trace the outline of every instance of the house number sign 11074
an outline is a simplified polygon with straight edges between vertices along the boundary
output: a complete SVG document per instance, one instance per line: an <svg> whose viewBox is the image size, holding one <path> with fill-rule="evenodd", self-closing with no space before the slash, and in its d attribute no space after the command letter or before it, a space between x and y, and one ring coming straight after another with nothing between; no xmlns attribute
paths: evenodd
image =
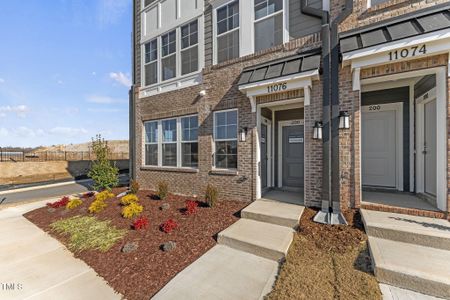
<svg viewBox="0 0 450 300"><path fill-rule="evenodd" d="M427 48L426 44L422 44L424 45L411 46L413 47L399 49L397 50L391 51L388 53L390 61L395 60L397 60L403 58L414 57L420 55L426 54L427 52Z"/></svg>

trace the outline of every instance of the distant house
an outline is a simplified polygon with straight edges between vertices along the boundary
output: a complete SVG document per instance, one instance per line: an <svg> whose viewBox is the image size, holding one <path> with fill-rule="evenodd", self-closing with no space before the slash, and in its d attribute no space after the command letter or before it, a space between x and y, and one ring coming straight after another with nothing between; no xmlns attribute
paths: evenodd
<svg viewBox="0 0 450 300"><path fill-rule="evenodd" d="M446 1L416 1L380 0L330 1L330 31L322 14L322 1L280 0L145 0L135 0L134 23L134 85L131 95L131 124L132 174L144 188L155 188L160 181L167 181L172 192L189 195L202 195L208 182L220 188L220 198L248 201L266 197L275 190L291 193L295 202L310 206L339 209L366 207L370 208L431 215L442 217L450 211L448 134L449 102L450 4Z"/></svg>

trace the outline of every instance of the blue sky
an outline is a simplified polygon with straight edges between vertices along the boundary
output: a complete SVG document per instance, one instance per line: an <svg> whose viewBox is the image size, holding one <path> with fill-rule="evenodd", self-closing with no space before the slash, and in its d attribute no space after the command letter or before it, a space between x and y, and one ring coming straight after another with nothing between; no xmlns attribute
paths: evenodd
<svg viewBox="0 0 450 300"><path fill-rule="evenodd" d="M26 0L24 1L0 1L0 146L31 146L86 142L98 133L109 139L128 139L128 92L131 81L131 52L132 0Z"/></svg>

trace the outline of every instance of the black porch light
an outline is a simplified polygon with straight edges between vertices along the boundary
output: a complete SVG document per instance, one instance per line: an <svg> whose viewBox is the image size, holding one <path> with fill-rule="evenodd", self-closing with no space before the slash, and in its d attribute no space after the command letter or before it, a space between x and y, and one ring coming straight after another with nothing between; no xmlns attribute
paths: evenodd
<svg viewBox="0 0 450 300"><path fill-rule="evenodd" d="M350 128L349 119L349 113L346 111L341 111L339 117L339 129L348 129Z"/></svg>
<svg viewBox="0 0 450 300"><path fill-rule="evenodd" d="M320 140L322 139L323 123L319 121L316 121L314 126L313 129L313 139Z"/></svg>

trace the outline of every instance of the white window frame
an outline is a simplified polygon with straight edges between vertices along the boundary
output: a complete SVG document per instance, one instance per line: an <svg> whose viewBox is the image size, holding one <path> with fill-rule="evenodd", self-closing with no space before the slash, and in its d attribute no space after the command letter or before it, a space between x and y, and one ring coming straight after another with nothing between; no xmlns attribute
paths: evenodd
<svg viewBox="0 0 450 300"><path fill-rule="evenodd" d="M146 82L146 74L145 67L153 63L156 63L157 80L156 83L150 84L152 85L157 84L160 80L160 50L159 45L160 47L160 41L159 37L157 37L143 44L143 61L144 69L143 71L144 75L142 78L145 86ZM157 55L156 60L151 61L147 63L145 60L146 53L145 50L145 45L150 44L154 41L156 41L156 51Z"/></svg>
<svg viewBox="0 0 450 300"><path fill-rule="evenodd" d="M180 167L185 168L197 169L198 167L188 167L183 166L182 156L183 156L182 150L182 145L188 143L199 143L198 136L199 126L199 122L198 115L197 114L193 115L183 116L179 118L180 142L179 161L179 163ZM188 118L192 118L193 117L197 117L197 139L195 140L183 140L183 136L182 119ZM197 164L199 163L198 161Z"/></svg>
<svg viewBox="0 0 450 300"><path fill-rule="evenodd" d="M161 152L161 166L164 167L179 167L178 161L179 151L179 119L177 118L169 118L161 120L161 134L162 132L161 139L161 147L163 148L164 145L175 144L176 146L176 162L175 166L167 166L163 165L163 152ZM175 141L164 141L163 123L169 121L173 121L171 120L175 120L175 128L176 132Z"/></svg>
<svg viewBox="0 0 450 300"><path fill-rule="evenodd" d="M179 69L178 71L179 59L179 52L178 50L179 46L178 42L179 40L178 35L179 37L179 28L175 28L161 35L159 38L161 42L159 47L160 53L160 80L157 82L163 83L167 81L173 80L175 78L179 77L178 75ZM175 31L175 52L169 54L165 56L163 56L163 50L162 37L167 35L168 36ZM164 71L163 68L163 64L162 60L165 59L172 57L173 56L175 56L175 76L168 79L164 79L163 76ZM170 41L169 44L167 45L170 45Z"/></svg>
<svg viewBox="0 0 450 300"><path fill-rule="evenodd" d="M255 28L257 23L267 20L280 14L282 14L282 35L283 33L282 40L282 44L278 45L277 46L279 46L289 41L289 35L286 29L288 24L287 20L288 16L288 1L286 0L282 0L283 5L282 9L278 11L258 19L256 19L255 11L255 4L254 0L252 1L253 27L253 39L252 37L253 47L254 53L257 52L256 47L256 32ZM267 48L262 50L257 50L259 51L263 51L271 48Z"/></svg>
<svg viewBox="0 0 450 300"><path fill-rule="evenodd" d="M143 158L143 165L146 166L155 166L159 165L159 160L160 152L159 154L160 149L159 144L159 138L160 134L158 121L156 121L150 120L152 121L148 121L144 122L143 126L144 140L144 145L143 149L144 153ZM146 162L146 146L149 145L158 145L157 150L157 165L147 165ZM146 124L148 123L156 123L157 127L157 137L156 142L147 142L147 135L145 123Z"/></svg>
<svg viewBox="0 0 450 300"><path fill-rule="evenodd" d="M249 1L247 0L231 0L213 9L213 63L214 65L218 63L218 38L227 34L229 34L235 31L239 31L239 58L241 55L241 42L242 44L241 37L241 27L242 23L241 16L242 15L241 10L242 10L241 1ZM239 26L233 29L223 33L219 34L218 33L218 24L217 11L222 8L236 1L238 2L239 8Z"/></svg>
<svg viewBox="0 0 450 300"><path fill-rule="evenodd" d="M237 148L239 148L239 111L236 107L232 109L228 109L224 110L214 111L213 118L213 142L212 149L213 157L212 168L215 170L234 170L232 171L238 170L239 164L239 149L237 149L237 164L236 168L217 168L216 165L216 142L231 141L236 141L237 143ZM217 139L216 136L216 115L219 113L229 112L231 111L236 111L236 126L237 130L236 134L236 138L232 139Z"/></svg>
<svg viewBox="0 0 450 300"><path fill-rule="evenodd" d="M179 66L180 66L179 75L182 76L188 76L190 75L198 72L200 68L200 59L201 61L200 55L200 51L199 47L200 43L199 37L200 39L200 27L199 29L200 23L198 18L196 19L191 21L187 23L180 26L179 27L179 38L180 46L179 44L180 50L179 57L180 61ZM197 47L197 70L190 72L191 73L182 74L182 53L191 49L195 47ZM185 48L182 48L182 35L181 28L186 26L190 26L190 24L196 22L197 22L197 43L193 45L191 45ZM189 31L190 33L190 28Z"/></svg>
<svg viewBox="0 0 450 300"><path fill-rule="evenodd" d="M142 166L145 167L153 167L171 169L179 169L198 170L198 167L182 167L182 158L181 154L182 148L181 146L183 142L190 143L195 142L194 140L190 141L182 141L182 130L181 119L191 117L197 117L198 119L198 114L193 114L191 115L187 115L156 120L151 120L143 122L143 145L142 149L143 153ZM177 162L176 166L163 166L163 144L177 144ZM175 142L163 142L163 129L162 122L176 119L176 126L177 134ZM146 165L146 158L145 160L146 149L145 144L158 144L158 165ZM146 143L145 139L146 133L145 123L157 122L158 139L156 143ZM196 139L197 143L198 143L198 138Z"/></svg>

